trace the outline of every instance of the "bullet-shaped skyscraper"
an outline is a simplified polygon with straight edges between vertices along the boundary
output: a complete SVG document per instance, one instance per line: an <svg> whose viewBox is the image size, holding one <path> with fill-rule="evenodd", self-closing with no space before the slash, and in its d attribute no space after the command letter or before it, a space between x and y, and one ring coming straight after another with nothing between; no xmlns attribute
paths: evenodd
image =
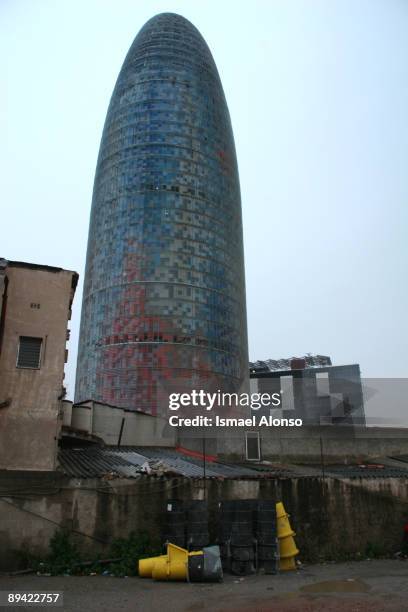
<svg viewBox="0 0 408 612"><path fill-rule="evenodd" d="M237 162L229 112L216 66L206 43L196 28L182 16L164 13L150 19L136 37L125 59L110 102L101 142L95 177L88 243L77 368L76 403L90 399L152 414L161 414L168 406L169 393L196 390L235 392L245 391L248 374L247 333L241 205Z"/></svg>

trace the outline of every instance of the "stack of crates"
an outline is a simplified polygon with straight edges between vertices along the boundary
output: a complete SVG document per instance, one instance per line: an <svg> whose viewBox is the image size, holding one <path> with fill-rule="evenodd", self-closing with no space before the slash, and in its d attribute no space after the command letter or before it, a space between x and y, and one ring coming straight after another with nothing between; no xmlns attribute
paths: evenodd
<svg viewBox="0 0 408 612"><path fill-rule="evenodd" d="M209 545L210 539L208 529L208 509L207 502L202 500L186 502L185 506L186 510L186 547L188 551L198 551Z"/></svg>
<svg viewBox="0 0 408 612"><path fill-rule="evenodd" d="M255 543L253 533L253 513L255 501L250 500L237 500L239 501L223 502L220 503L220 525L219 538L221 554L224 569L231 572L236 575L248 575L255 572Z"/></svg>
<svg viewBox="0 0 408 612"><path fill-rule="evenodd" d="M275 502L270 500L266 500L257 502L254 525L255 529L255 535L257 550L257 570L261 569L267 574L276 574L278 570L279 556L279 551L277 535L276 506Z"/></svg>
<svg viewBox="0 0 408 612"><path fill-rule="evenodd" d="M164 529L162 535L163 546L166 547L167 543L171 543L182 548L185 548L185 530L186 516L183 501L175 500L169 500L166 505L165 522Z"/></svg>
<svg viewBox="0 0 408 612"><path fill-rule="evenodd" d="M167 502L164 525L162 536L163 545L165 548L168 542L191 551L201 550L204 547L208 546L210 540L208 530L208 510L206 501L190 501L184 502L180 500L171 500Z"/></svg>
<svg viewBox="0 0 408 612"><path fill-rule="evenodd" d="M231 565L230 563L231 559L230 546L232 527L234 520L234 502L228 501L223 501L218 504L219 511L218 538L219 545L222 564L224 571L231 571Z"/></svg>
<svg viewBox="0 0 408 612"><path fill-rule="evenodd" d="M256 569L255 565L256 561L255 556L255 543L253 533L253 518L254 502L251 500L237 500L235 508L235 519L232 526L231 539L231 573L238 575L247 575L255 573Z"/></svg>
<svg viewBox="0 0 408 612"><path fill-rule="evenodd" d="M260 570L266 574L276 574L279 567L279 548L277 534L276 503L272 500L235 500L219 502L217 519L218 525L218 540L223 570L241 576L252 574ZM163 544L172 543L191 552L202 550L211 544L208 527L208 506L206 501L185 501L173 500L167 502L166 508L165 525L163 533Z"/></svg>

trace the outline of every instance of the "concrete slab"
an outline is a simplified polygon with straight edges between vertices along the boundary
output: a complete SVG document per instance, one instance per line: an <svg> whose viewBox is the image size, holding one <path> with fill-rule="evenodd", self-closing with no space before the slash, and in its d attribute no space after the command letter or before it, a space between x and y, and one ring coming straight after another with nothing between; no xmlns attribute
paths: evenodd
<svg viewBox="0 0 408 612"><path fill-rule="evenodd" d="M148 579L101 577L38 577L34 575L15 577L0 577L0 590L53 592L64 591L64 611L110 612L114 610L151 612L164 609L168 612L195 612L199 610L209 610L217 612L402 612L408 609L408 561L390 560L374 560L336 564L323 564L306 566L300 570L273 576L260 575L241 578L228 575L222 584L157 583Z"/></svg>

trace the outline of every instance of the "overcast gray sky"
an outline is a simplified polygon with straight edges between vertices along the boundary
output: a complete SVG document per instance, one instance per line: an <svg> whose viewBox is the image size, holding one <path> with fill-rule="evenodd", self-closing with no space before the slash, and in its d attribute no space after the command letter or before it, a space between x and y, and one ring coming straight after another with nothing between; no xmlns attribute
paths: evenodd
<svg viewBox="0 0 408 612"><path fill-rule="evenodd" d="M2 75L0 164L3 170L0 257L57 266L78 271L82 279L75 300L67 375L68 397L73 396L83 275L94 172L104 120L117 75L133 38L150 17L165 10L182 14L198 27L210 47L221 76L233 124L240 174L243 207L250 356L251 360L317 353L332 355L334 364L359 363L364 377L407 377L407 351L408 83L408 2L404 0L198 0L68 0L2 0L0 4L0 57Z"/></svg>

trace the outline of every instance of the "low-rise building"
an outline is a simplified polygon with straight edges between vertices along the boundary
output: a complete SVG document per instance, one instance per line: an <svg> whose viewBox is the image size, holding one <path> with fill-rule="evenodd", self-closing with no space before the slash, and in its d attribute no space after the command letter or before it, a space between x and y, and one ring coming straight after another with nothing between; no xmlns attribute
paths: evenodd
<svg viewBox="0 0 408 612"><path fill-rule="evenodd" d="M283 360L269 360L250 363L250 375L251 393L281 393L281 405L266 414L279 418L301 418L304 425L333 425L337 424L365 426L364 402L359 364L343 365L333 365L329 357L317 355Z"/></svg>
<svg viewBox="0 0 408 612"><path fill-rule="evenodd" d="M71 309L79 274L61 268L0 259L0 469L15 470L54 470L56 465L57 442L62 421L62 400L65 394L64 383L64 365L67 359L66 343L69 338L68 321L71 317Z"/></svg>

